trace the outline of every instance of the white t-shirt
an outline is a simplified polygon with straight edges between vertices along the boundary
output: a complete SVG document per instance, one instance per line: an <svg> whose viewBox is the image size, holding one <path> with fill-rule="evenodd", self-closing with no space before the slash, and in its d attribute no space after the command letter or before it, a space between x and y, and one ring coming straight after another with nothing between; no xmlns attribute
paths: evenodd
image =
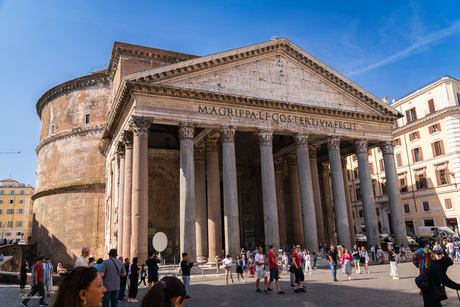
<svg viewBox="0 0 460 307"><path fill-rule="evenodd" d="M226 267L230 267L232 266L232 262L233 262L232 258L225 258L224 260L223 258L222 264Z"/></svg>
<svg viewBox="0 0 460 307"><path fill-rule="evenodd" d="M453 243L450 242L446 244L446 248L447 248L449 253L453 253L454 251L454 247Z"/></svg>
<svg viewBox="0 0 460 307"><path fill-rule="evenodd" d="M81 266L88 267L88 265L85 258L82 256L78 257L75 263L74 268L80 267Z"/></svg>
<svg viewBox="0 0 460 307"><path fill-rule="evenodd" d="M264 255L262 254L257 253L255 257L255 262L259 262L262 263L266 262L264 260ZM264 264L260 265L257 265L256 263L256 271L259 271L264 269Z"/></svg>

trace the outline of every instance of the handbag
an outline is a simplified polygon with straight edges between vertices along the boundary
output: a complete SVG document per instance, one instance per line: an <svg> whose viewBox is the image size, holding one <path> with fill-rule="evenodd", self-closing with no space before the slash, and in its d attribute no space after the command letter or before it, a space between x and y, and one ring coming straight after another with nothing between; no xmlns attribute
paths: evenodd
<svg viewBox="0 0 460 307"><path fill-rule="evenodd" d="M446 300L448 298L446 292L445 287L443 284L442 286L438 286L434 285L434 291L436 299L440 301L442 300Z"/></svg>
<svg viewBox="0 0 460 307"><path fill-rule="evenodd" d="M297 271L297 267L296 269L295 265L291 264L289 270L290 273L296 273Z"/></svg>
<svg viewBox="0 0 460 307"><path fill-rule="evenodd" d="M364 264L365 262L365 257L360 257L360 264Z"/></svg>

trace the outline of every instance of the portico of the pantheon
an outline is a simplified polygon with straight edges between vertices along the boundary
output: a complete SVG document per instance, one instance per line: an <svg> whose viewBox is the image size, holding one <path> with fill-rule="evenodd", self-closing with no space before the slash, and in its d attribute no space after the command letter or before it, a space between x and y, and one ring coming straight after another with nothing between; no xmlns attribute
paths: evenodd
<svg viewBox="0 0 460 307"><path fill-rule="evenodd" d="M156 61L158 52L139 46L115 44L108 71L114 75L111 103L99 147L106 160L106 178L105 251L117 247L123 258L139 256L141 261L146 260L148 250L153 249L151 238L157 232L165 233L169 241L163 257L178 257L183 251L202 262L226 252L235 258L243 245L250 249L260 244L273 244L277 247L298 244L310 250L326 243L351 247L355 237L352 225L351 204L346 173L346 156L356 154L358 159L368 246L380 243L368 158L368 149L379 146L383 152L392 228L396 242L407 245L404 219L393 152L393 137L391 131L395 119L401 116L395 109L286 39L277 39L271 41L201 57L192 57L161 66L142 67L140 63Z"/></svg>

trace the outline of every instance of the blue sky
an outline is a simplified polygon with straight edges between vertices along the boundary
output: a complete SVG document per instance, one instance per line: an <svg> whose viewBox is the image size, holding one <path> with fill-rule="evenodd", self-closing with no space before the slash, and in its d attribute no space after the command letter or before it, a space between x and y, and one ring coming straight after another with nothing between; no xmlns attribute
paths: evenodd
<svg viewBox="0 0 460 307"><path fill-rule="evenodd" d="M1 133L0 150L21 150L21 154L0 154L0 179L12 178L35 186L36 157L35 149L39 141L40 122L35 107L38 98L50 88L65 81L87 74L91 67L108 64L114 40L129 43L200 55L205 55L269 40L274 35L286 38L379 97L399 98L422 85L444 75L460 78L460 6L458 0L432 1L117 1L0 1L0 129Z"/></svg>

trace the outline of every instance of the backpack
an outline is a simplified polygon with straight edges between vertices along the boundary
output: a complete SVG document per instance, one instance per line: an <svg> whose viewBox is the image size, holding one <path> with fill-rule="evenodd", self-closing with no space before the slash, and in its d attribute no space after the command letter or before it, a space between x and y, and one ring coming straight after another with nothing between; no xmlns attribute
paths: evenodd
<svg viewBox="0 0 460 307"><path fill-rule="evenodd" d="M428 290L432 281L431 282L430 274L431 266L422 271L422 272L419 276L415 278L415 282L418 287L419 288L423 291L424 291Z"/></svg>

